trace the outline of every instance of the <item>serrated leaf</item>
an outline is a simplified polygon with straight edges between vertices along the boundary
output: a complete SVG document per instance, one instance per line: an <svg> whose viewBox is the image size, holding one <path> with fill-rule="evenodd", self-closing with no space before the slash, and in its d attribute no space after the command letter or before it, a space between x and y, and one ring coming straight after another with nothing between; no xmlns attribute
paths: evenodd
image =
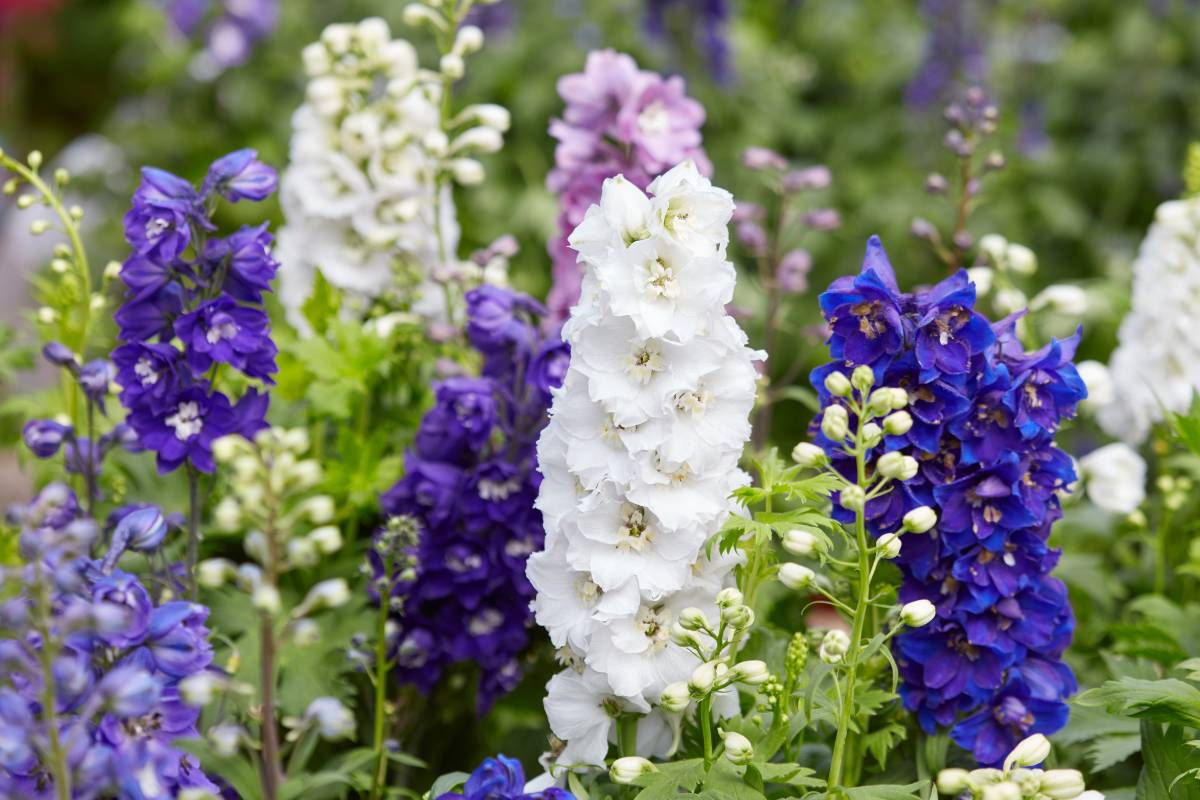
<svg viewBox="0 0 1200 800"><path fill-rule="evenodd" d="M1138 780L1136 800L1200 800L1200 783L1192 782L1190 778L1177 782L1179 778L1195 767L1195 755L1187 746L1181 729L1176 726L1165 726L1144 719L1141 726L1141 737L1143 768Z"/></svg>
<svg viewBox="0 0 1200 800"><path fill-rule="evenodd" d="M896 722L890 722L882 728L863 735L863 743L866 749L870 752L882 769L886 769L888 756L898 743L905 741L907 734L907 729L902 725Z"/></svg>
<svg viewBox="0 0 1200 800"><path fill-rule="evenodd" d="M704 779L705 791L701 793L701 797L711 796L715 798L732 798L732 800L763 800L764 795L746 783L740 771L731 762L723 758L714 762Z"/></svg>
<svg viewBox="0 0 1200 800"><path fill-rule="evenodd" d="M632 782L643 789L636 795L637 800L671 800L679 795L680 791L689 792L693 791L705 777L705 767L703 759L696 758L683 761L657 765L657 770L639 776Z"/></svg>
<svg viewBox="0 0 1200 800"><path fill-rule="evenodd" d="M1111 712L1166 723L1200 726L1200 690L1188 683L1174 679L1153 681L1131 678L1122 678L1087 691L1078 698L1077 703L1086 706L1103 706Z"/></svg>
<svg viewBox="0 0 1200 800"><path fill-rule="evenodd" d="M1099 737L1088 745L1085 752L1092 770L1098 772L1122 762L1141 750L1141 740L1140 735L1136 734L1119 734Z"/></svg>
<svg viewBox="0 0 1200 800"><path fill-rule="evenodd" d="M844 789L843 791L850 800L909 800L921 797L922 791L929 783L922 781L906 785L870 785Z"/></svg>
<svg viewBox="0 0 1200 800"><path fill-rule="evenodd" d="M820 788L825 785L825 781L810 776L814 775L815 770L793 763L755 763L765 781L809 788Z"/></svg>

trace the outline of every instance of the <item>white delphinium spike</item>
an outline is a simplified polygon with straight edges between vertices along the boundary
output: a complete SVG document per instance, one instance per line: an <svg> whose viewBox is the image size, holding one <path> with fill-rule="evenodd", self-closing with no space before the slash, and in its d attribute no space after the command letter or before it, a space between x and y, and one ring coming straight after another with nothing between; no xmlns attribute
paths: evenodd
<svg viewBox="0 0 1200 800"><path fill-rule="evenodd" d="M670 719L656 706L665 688L687 683L700 659L671 637L681 612L719 617L715 595L731 583L736 556L704 557L703 545L734 509L729 493L748 480L737 464L750 433L748 418L755 398L755 360L764 356L747 348L746 336L724 310L733 293L735 273L725 254L733 199L685 162L652 183L648 196L622 177L606 180L600 204L592 207L570 240L586 270L581 300L562 330L572 349L571 365L562 388L555 393L550 422L539 442L539 466L544 478L537 503L546 525L546 550L529 558L528 576L539 593L532 607L556 646L569 648L581 672L568 668L550 682L546 706L552 730L569 744L558 763L602 765L621 713L639 713L638 753L662 756L672 745ZM718 695L718 710L730 708L734 693ZM677 713L678 700L671 694L667 710Z"/></svg>
<svg viewBox="0 0 1200 800"><path fill-rule="evenodd" d="M1135 445L1144 441L1152 425L1162 419L1163 410L1181 413L1189 408L1194 392L1200 389L1200 319L1195 312L1200 302L1200 196L1161 204L1133 265L1132 308L1119 327L1119 342L1108 363L1115 396L1109 404L1095 406L1098 422L1108 433Z"/></svg>

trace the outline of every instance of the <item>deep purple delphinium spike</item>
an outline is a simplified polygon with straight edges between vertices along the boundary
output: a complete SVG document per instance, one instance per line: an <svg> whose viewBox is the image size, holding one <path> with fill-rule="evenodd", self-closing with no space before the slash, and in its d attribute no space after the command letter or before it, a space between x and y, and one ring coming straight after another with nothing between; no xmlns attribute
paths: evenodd
<svg viewBox="0 0 1200 800"><path fill-rule="evenodd" d="M582 220L588 208L599 201L603 181L619 174L644 190L655 177L688 158L694 160L702 174L711 174L711 165L703 149L700 128L706 118L703 106L687 95L684 80L676 75L668 78L640 69L630 56L610 50L590 52L583 72L561 76L557 89L566 105L562 118L551 121L549 134L556 139L555 166L547 176L547 187L559 197L559 233L547 246L553 262L553 284L547 300L552 322L562 322L579 297L583 272L576 262L576 253L567 245L567 237Z"/></svg>
<svg viewBox="0 0 1200 800"><path fill-rule="evenodd" d="M874 535L896 531L904 514L919 505L936 509L939 523L926 534L906 534L897 564L903 575L900 602L927 599L938 608L932 624L900 633L895 645L904 702L928 732L949 726L952 738L985 765L998 765L1018 741L1033 733L1053 733L1067 722L1066 698L1076 690L1075 678L1061 658L1073 635L1074 619L1064 584L1050 574L1060 554L1046 545L1052 524L1062 515L1058 495L1076 479L1070 458L1054 446L1054 434L1087 393L1071 361L1080 333L1026 354L1015 336L1016 316L992 325L974 309L975 291L963 269L934 286L912 293L901 292L880 241L872 237L860 275L838 278L821 297L833 362L814 371L812 379L824 407L835 401L823 384L828 373L869 365L879 385L906 389L914 425L905 435L887 437L886 448L914 456L920 464L918 476L867 504L867 521ZM836 462L839 452L817 435Z"/></svg>
<svg viewBox="0 0 1200 800"><path fill-rule="evenodd" d="M406 475L381 498L386 515L408 517L418 528L414 576L399 582L393 596L403 605L393 648L398 679L429 692L451 664L470 660L481 668L477 707L482 714L499 697L513 689L521 676L517 658L527 645L533 590L524 574L527 556L541 547L544 534L540 514L532 507L540 481L533 448L545 420L551 389L560 385L569 353L557 335L545 336L537 326L546 310L529 297L487 285L467 293L468 339L484 358L480 377L452 377L436 386L434 406L425 414L406 459Z"/></svg>
<svg viewBox="0 0 1200 800"><path fill-rule="evenodd" d="M274 170L258 161L253 150L239 150L215 161L200 189L162 170L146 169L126 221L126 234L133 251L120 273L127 289L124 303L115 316L123 343L113 353L116 381L122 388L120 397L141 447L155 451L159 472L169 472L186 464L202 472L212 472L211 442L232 432L250 435L265 426L266 396L252 389L236 402L214 387L221 369L233 369L264 384L272 384L277 349L270 335L270 323L262 304L278 267L270 252L271 237L264 224L219 236L210 216L218 201L259 200L267 198L277 185Z"/></svg>

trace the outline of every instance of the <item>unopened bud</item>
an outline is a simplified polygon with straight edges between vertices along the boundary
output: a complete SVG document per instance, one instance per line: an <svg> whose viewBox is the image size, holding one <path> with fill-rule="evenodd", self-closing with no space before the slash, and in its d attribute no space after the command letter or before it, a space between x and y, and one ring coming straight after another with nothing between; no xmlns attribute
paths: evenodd
<svg viewBox="0 0 1200 800"><path fill-rule="evenodd" d="M842 506L850 511L856 512L861 511L865 508L866 500L866 494L862 487L855 485L849 485L840 490L839 497L839 501Z"/></svg>
<svg viewBox="0 0 1200 800"><path fill-rule="evenodd" d="M715 685L717 677L715 662L710 661L701 664L694 669L692 674L688 681L688 689L691 696L695 699L699 699L709 694Z"/></svg>
<svg viewBox="0 0 1200 800"><path fill-rule="evenodd" d="M703 630L709 627L709 622L705 614L701 609L693 607L687 607L682 610L678 617L678 624L682 627L689 631Z"/></svg>
<svg viewBox="0 0 1200 800"><path fill-rule="evenodd" d="M841 397L848 397L852 391L852 387L849 379L844 373L838 372L832 372L824 379L824 386L831 394Z"/></svg>
<svg viewBox="0 0 1200 800"><path fill-rule="evenodd" d="M900 536L895 533L884 533L877 541L877 545L882 556L887 559L895 559L901 554L902 544Z"/></svg>
<svg viewBox="0 0 1200 800"><path fill-rule="evenodd" d="M640 776L657 770L652 762L643 757L637 756L626 756L615 759L610 768L610 775L614 783L626 785L630 784Z"/></svg>
<svg viewBox="0 0 1200 800"><path fill-rule="evenodd" d="M810 568L791 562L785 562L779 566L778 573L779 580L788 588L794 590L801 590L811 585L816 575Z"/></svg>
<svg viewBox="0 0 1200 800"><path fill-rule="evenodd" d="M1049 741L1043 734L1035 734L1020 741L1014 748L1004 762L1004 769L1008 771L1015 767L1031 767L1042 763L1050 756L1051 746Z"/></svg>
<svg viewBox="0 0 1200 800"><path fill-rule="evenodd" d="M726 732L723 741L725 748L725 756L731 762L737 765L744 765L750 763L753 758L753 747L750 741L742 734L735 732Z"/></svg>
<svg viewBox="0 0 1200 800"><path fill-rule="evenodd" d="M920 599L905 604L900 611L900 619L907 626L913 628L920 628L930 623L936 616L936 608L928 599Z"/></svg>
<svg viewBox="0 0 1200 800"><path fill-rule="evenodd" d="M1054 769L1043 772L1040 789L1041 793L1051 800L1075 800L1086 788L1082 774L1077 770L1071 769Z"/></svg>
<svg viewBox="0 0 1200 800"><path fill-rule="evenodd" d="M982 800L1021 800L1022 794L1019 787L1016 783L1009 781L1003 781L1003 782L985 786L980 796Z"/></svg>
<svg viewBox="0 0 1200 800"><path fill-rule="evenodd" d="M913 425L913 420L911 416L907 411L899 410L888 415L883 422L883 428L886 434L894 436L899 436L908 433L911 429Z"/></svg>
<svg viewBox="0 0 1200 800"><path fill-rule="evenodd" d="M825 409L822 417L821 430L826 437L835 442L842 442L847 436L849 423L847 410L843 406L833 405Z"/></svg>
<svg viewBox="0 0 1200 800"><path fill-rule="evenodd" d="M716 605L722 609L743 604L744 598L741 592L737 589L733 587L727 587L718 592L715 599Z"/></svg>
<svg viewBox="0 0 1200 800"><path fill-rule="evenodd" d="M904 530L912 533L921 534L930 530L937 522L937 514L930 506L921 506L911 510L904 515L902 523Z"/></svg>
<svg viewBox="0 0 1200 800"><path fill-rule="evenodd" d="M898 451L890 451L881 456L876 464L876 468L879 474L886 478L903 481L913 478L917 473L919 466L915 458L904 454Z"/></svg>
<svg viewBox="0 0 1200 800"><path fill-rule="evenodd" d="M814 444L807 442L801 442L794 447L791 454L794 461L801 466L808 468L814 468L822 466L828 462L828 457L822 448Z"/></svg>
<svg viewBox="0 0 1200 800"><path fill-rule="evenodd" d="M861 430L862 442L865 447L870 448L877 446L882 441L883 435L883 430L879 425L873 422L868 422L863 425Z"/></svg>
<svg viewBox="0 0 1200 800"><path fill-rule="evenodd" d="M799 529L793 529L786 532L783 537L783 547L787 552L800 557L806 557L812 555L818 548L820 544L819 538L809 530Z"/></svg>
<svg viewBox="0 0 1200 800"><path fill-rule="evenodd" d="M949 768L941 770L938 774L936 783L939 794L949 798L955 797L968 788L968 771L960 768Z"/></svg>
<svg viewBox="0 0 1200 800"><path fill-rule="evenodd" d="M691 702L691 698L688 683L680 681L666 685L659 698L659 705L665 710L672 713L678 713L687 709Z"/></svg>
<svg viewBox="0 0 1200 800"><path fill-rule="evenodd" d="M731 671L731 675L734 680L747 685L756 686L766 682L770 675L767 665L762 660L747 660L735 664Z"/></svg>

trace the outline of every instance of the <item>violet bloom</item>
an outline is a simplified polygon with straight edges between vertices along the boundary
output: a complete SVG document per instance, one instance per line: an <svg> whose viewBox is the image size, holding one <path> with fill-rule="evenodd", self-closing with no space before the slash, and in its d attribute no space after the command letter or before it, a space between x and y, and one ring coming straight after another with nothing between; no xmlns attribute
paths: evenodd
<svg viewBox="0 0 1200 800"><path fill-rule="evenodd" d="M252 149L243 149L231 153L216 160L211 166L202 186L201 195L205 196L214 191L232 203L241 200L262 201L274 193L277 187L278 177L275 170L257 159L257 152Z"/></svg>
<svg viewBox="0 0 1200 800"><path fill-rule="evenodd" d="M901 293L881 244L873 237L860 275L838 279L820 299L829 326L832 363L813 371L812 381L824 406L837 401L823 385L832 370L846 374L859 364L871 366L879 385L905 389L914 426L904 435L887 437L883 450L911 453L920 464L916 477L867 503L867 525L875 536L895 531L903 514L918 506L932 506L939 517L935 530L909 538L895 562L904 576L898 599L903 603L924 599L934 604L938 615L928 626L899 633L894 644L904 702L927 732L950 726L952 738L986 765L998 764L1019 740L1034 732L1052 733L1066 724L1066 699L1075 689L1074 677L1061 658L1072 637L1074 619L1064 585L1050 574L1059 556L1047 543L1052 525L1062 514L1058 496L1075 478L1071 460L1053 445L1053 435L1087 392L1070 362L1078 336L1027 355L1015 335L1015 316L990 326L974 309L975 292L964 271L914 295ZM818 433L836 468L846 469L845 456ZM840 520L853 517L844 509L834 506Z"/></svg>
<svg viewBox="0 0 1200 800"><path fill-rule="evenodd" d="M97 359L87 363L80 368L78 375L78 381L80 386L89 400L94 403L100 403L107 394L110 386L116 376L116 369L112 363L106 359Z"/></svg>
<svg viewBox="0 0 1200 800"><path fill-rule="evenodd" d="M142 182L134 196L132 207L124 219L126 237L138 255L169 262L182 255L191 242L191 227L195 224L204 224L198 196L191 184L162 170L147 167L142 170Z"/></svg>
<svg viewBox="0 0 1200 800"><path fill-rule="evenodd" d="M578 298L583 273L576 263L576 255L567 245L567 236L582 220L588 208L599 201L603 180L620 174L643 190L657 175L684 160L693 159L703 174L710 174L711 167L701 145L700 128L706 116L702 105L686 95L684 82L679 77L665 78L653 72L640 70L630 56L609 50L589 52L583 72L562 76L557 89L565 104L562 118L551 121L550 134L556 141L555 166L547 177L547 187L559 197L559 233L547 246L553 261L554 284L547 301L551 312L550 323L562 321Z"/></svg>
<svg viewBox="0 0 1200 800"><path fill-rule="evenodd" d="M92 595L97 623L97 633L106 644L113 647L127 647L141 642L149 629L152 603L148 593L135 576L115 570L110 574L103 577L93 586Z"/></svg>
<svg viewBox="0 0 1200 800"><path fill-rule="evenodd" d="M270 249L274 237L267 231L268 223L253 227L244 227L224 239L210 239L206 246L205 259L210 270L223 264L226 268L223 290L236 300L262 304L264 293L269 292L279 266L271 255Z"/></svg>
<svg viewBox="0 0 1200 800"><path fill-rule="evenodd" d="M277 371L274 358L277 351L270 337L270 321L265 312L255 307L240 305L229 297L223 295L203 303L195 310L180 317L175 323L175 333L184 344L188 365L195 375L208 372L214 362L229 364L251 377L271 382L270 375Z"/></svg>
<svg viewBox="0 0 1200 800"><path fill-rule="evenodd" d="M238 431L239 422L227 397L219 392L208 393L198 386L193 386L178 393L159 409L146 406L136 408L129 414L129 422L138 432L140 445L156 452L159 473L165 473L175 470L187 460L201 472L211 473L216 469L212 454L212 443L223 436Z"/></svg>
<svg viewBox="0 0 1200 800"><path fill-rule="evenodd" d="M66 440L74 434L72 426L59 423L53 420L45 419L43 420L31 420L25 424L22 433L24 443L36 457L44 459L56 455Z"/></svg>
<svg viewBox="0 0 1200 800"><path fill-rule="evenodd" d="M172 397L180 379L177 372L180 353L173 345L159 342L133 342L118 347L111 355L117 368L116 382L122 387L120 399L128 409L142 403L160 407Z"/></svg>

